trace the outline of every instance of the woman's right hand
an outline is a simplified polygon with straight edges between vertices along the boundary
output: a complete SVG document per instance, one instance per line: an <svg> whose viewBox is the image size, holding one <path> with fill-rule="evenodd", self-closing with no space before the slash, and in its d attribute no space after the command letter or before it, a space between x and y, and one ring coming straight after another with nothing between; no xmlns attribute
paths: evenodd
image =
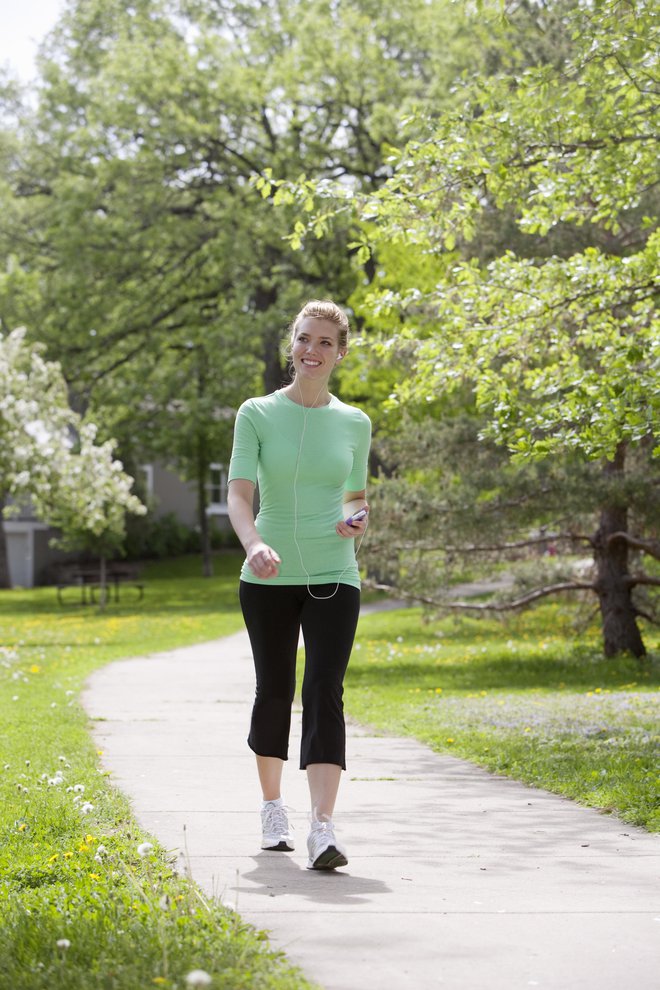
<svg viewBox="0 0 660 990"><path fill-rule="evenodd" d="M249 548L247 555L247 562L250 569L255 576L262 579L266 579L278 576L281 559L277 553L273 549L263 542L258 542Z"/></svg>

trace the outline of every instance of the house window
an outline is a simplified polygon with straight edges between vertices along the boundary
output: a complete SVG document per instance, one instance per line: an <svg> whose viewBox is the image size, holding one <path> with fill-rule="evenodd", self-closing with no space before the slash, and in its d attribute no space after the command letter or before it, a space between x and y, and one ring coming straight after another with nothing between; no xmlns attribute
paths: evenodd
<svg viewBox="0 0 660 990"><path fill-rule="evenodd" d="M153 497L154 491L154 468L152 464L143 464L138 466L142 476L141 480L143 485L145 498L149 500Z"/></svg>
<svg viewBox="0 0 660 990"><path fill-rule="evenodd" d="M209 508L210 511L221 509L226 510L227 500L227 474L225 466L221 464L215 463L210 465L209 478L209 484L207 485Z"/></svg>

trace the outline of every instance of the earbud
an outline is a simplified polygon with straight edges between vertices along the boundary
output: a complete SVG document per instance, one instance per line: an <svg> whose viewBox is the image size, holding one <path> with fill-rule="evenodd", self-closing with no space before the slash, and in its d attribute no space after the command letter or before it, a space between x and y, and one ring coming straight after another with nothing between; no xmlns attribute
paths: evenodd
<svg viewBox="0 0 660 990"><path fill-rule="evenodd" d="M344 355L340 353L337 358L337 361L341 361L343 359Z"/></svg>

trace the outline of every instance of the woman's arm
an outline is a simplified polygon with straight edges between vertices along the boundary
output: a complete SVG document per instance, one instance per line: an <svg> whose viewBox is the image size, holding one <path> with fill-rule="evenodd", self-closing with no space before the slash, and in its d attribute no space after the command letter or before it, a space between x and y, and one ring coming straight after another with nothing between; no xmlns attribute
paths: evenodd
<svg viewBox="0 0 660 990"><path fill-rule="evenodd" d="M368 515L349 525L344 521L362 508L366 508L368 513L369 506L366 500L366 490L358 491L348 491L344 492L343 508L344 515L343 520L336 524L336 531L338 535L347 538L355 538L361 536L365 531L368 524Z"/></svg>
<svg viewBox="0 0 660 990"><path fill-rule="evenodd" d="M263 579L276 576L279 571L280 558L276 552L263 541L255 526L253 505L255 488L254 482L244 479L234 479L229 482L227 502L230 521L246 553L248 566L255 576Z"/></svg>

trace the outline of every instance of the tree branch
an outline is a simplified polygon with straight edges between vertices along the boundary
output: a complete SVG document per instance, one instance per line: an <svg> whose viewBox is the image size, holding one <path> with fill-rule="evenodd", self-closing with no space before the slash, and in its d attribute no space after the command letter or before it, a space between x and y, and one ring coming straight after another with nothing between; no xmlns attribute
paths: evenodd
<svg viewBox="0 0 660 990"><path fill-rule="evenodd" d="M430 544L419 542L404 543L398 544L393 547L391 542L386 542L389 549L429 552L434 551L444 551L451 553L499 552L533 546L553 541L585 542L593 546L593 541L591 537L581 534L559 533L549 533L547 535L514 542L508 542L490 545L477 545L454 546L443 544ZM372 546L379 546L378 540Z"/></svg>
<svg viewBox="0 0 660 990"><path fill-rule="evenodd" d="M624 531L618 531L609 535L607 541L608 545L616 540L624 540L630 546L636 549L640 549L657 559L660 559L660 542L654 541L647 541L639 539Z"/></svg>
<svg viewBox="0 0 660 990"><path fill-rule="evenodd" d="M660 586L660 578L655 578L647 575L643 575L628 575L624 577L624 583L629 587L634 587L638 585L656 586Z"/></svg>
<svg viewBox="0 0 660 990"><path fill-rule="evenodd" d="M443 609L475 611L479 612L494 611L498 612L515 610L526 606L544 597L566 591L581 590L595 590L594 584L583 582L564 582L538 589L510 602L500 603L494 603L486 602L478 604L458 601L450 602L408 592L390 585L373 582L367 579L363 583L366 587L386 592L406 600L419 602Z"/></svg>
<svg viewBox="0 0 660 990"><path fill-rule="evenodd" d="M645 619L654 625L660 626L660 620L641 609L637 608L635 610L635 614Z"/></svg>

